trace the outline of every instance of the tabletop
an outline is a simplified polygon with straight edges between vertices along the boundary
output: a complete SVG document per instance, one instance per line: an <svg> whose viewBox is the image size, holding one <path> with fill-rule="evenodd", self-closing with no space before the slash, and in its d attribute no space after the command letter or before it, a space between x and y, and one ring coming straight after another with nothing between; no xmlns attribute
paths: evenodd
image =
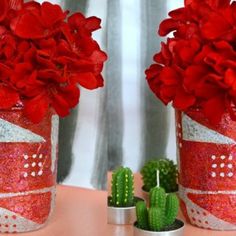
<svg viewBox="0 0 236 236"><path fill-rule="evenodd" d="M57 192L56 209L51 219L46 227L38 231L19 234L19 236L133 236L133 230L132 226L127 226L107 225L107 211L106 207L107 199L107 191L100 191L59 185L57 188ZM236 236L236 232L224 232L205 230L186 224L184 236ZM142 192L137 187L136 194L138 196L142 196ZM140 177L136 175L136 183L140 183ZM17 234L1 234L6 236L15 235Z"/></svg>

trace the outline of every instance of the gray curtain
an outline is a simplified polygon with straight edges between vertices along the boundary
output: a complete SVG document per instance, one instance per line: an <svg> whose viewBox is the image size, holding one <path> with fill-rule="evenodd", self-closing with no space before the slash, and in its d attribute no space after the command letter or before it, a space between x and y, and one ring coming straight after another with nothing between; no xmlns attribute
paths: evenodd
<svg viewBox="0 0 236 236"><path fill-rule="evenodd" d="M142 104L141 102L142 110L142 117L143 125L142 123L143 135L143 149L141 165L149 159L158 158L166 156L167 141L169 134L169 121L168 117L169 115L169 111L167 107L164 107L162 103L156 99L155 95L151 93L145 80L143 78L142 83ZM142 21L142 29L144 29L144 33L142 39L141 52L142 58L142 64L140 73L143 75L144 69L149 67L152 63L152 56L156 52L160 50L161 37L157 37L157 26L160 24L161 20L165 18L167 10L166 0L153 0L149 1L141 1L141 7L143 10L141 15Z"/></svg>
<svg viewBox="0 0 236 236"><path fill-rule="evenodd" d="M60 121L60 140L59 151L58 180L66 184L102 189L106 187L106 173L120 165L130 166L134 171L138 171L145 161L152 158L158 158L166 156L175 160L175 151L173 131L172 113L158 101L150 91L145 80L144 70L151 64L153 54L159 50L160 40L156 33L158 24L167 14L168 1L164 0L99 0L52 0L51 2L62 4L65 9L69 9L73 12L79 9L87 15L95 15L102 18L102 30L94 35L109 56L109 60L104 70L105 87L97 91L82 91L80 106L72 112L70 116Z"/></svg>

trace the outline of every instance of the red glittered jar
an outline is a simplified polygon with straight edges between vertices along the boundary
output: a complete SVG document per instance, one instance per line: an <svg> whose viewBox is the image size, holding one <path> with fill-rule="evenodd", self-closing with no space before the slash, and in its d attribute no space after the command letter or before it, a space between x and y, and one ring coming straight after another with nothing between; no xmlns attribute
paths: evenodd
<svg viewBox="0 0 236 236"><path fill-rule="evenodd" d="M55 200L55 191L57 166L58 132L59 118L53 112L49 112L43 120L38 125L31 122L24 116L21 108L16 108L11 110L0 110L0 217L0 232L24 232L36 230L44 226L53 211Z"/></svg>
<svg viewBox="0 0 236 236"><path fill-rule="evenodd" d="M176 120L177 148L179 171L179 194L181 201L181 206L183 213L188 221L192 224L202 228L217 230L236 230L236 122L231 120L228 114L225 114L219 124L214 126L208 122L203 113L197 110L193 110L185 113L176 110Z"/></svg>

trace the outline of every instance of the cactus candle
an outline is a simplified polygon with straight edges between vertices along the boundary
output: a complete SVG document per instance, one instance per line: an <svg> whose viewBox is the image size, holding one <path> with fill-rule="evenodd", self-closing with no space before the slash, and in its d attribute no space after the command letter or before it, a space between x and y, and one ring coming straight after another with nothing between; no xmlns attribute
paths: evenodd
<svg viewBox="0 0 236 236"><path fill-rule="evenodd" d="M129 168L121 167L114 171L112 175L111 190L111 195L108 199L108 223L113 224L132 224L134 223L136 219L135 212L135 205L137 202L143 200L134 196L134 177L132 172Z"/></svg>
<svg viewBox="0 0 236 236"><path fill-rule="evenodd" d="M110 204L116 207L126 207L133 206L134 204L134 177L132 172L129 168L125 168L121 167L114 172L112 176L112 194Z"/></svg>
<svg viewBox="0 0 236 236"><path fill-rule="evenodd" d="M158 187L154 187L150 192L150 207L148 210L144 202L138 202L136 205L136 209L137 221L135 225L135 235L139 236L140 235L149 235L148 231L153 233L155 232L158 234L149 234L152 235L160 235L164 232L171 231L176 232L172 235L182 235L183 223L177 220L176 219L178 213L179 205L179 201L176 194L166 194L165 189Z"/></svg>

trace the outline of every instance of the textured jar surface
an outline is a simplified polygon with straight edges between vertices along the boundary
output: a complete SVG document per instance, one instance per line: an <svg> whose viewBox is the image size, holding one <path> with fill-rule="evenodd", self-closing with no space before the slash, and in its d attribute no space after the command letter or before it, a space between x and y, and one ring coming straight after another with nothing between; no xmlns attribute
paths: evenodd
<svg viewBox="0 0 236 236"><path fill-rule="evenodd" d="M236 123L230 119L229 115L225 114L220 124L214 126L210 124L201 112L196 110L183 113L176 111L176 124L177 146L177 151L179 171L179 194L181 201L181 206L183 213L188 221L194 225L204 228L218 230L236 230Z"/></svg>
<svg viewBox="0 0 236 236"><path fill-rule="evenodd" d="M36 230L44 226L52 212L54 207L57 165L58 126L59 121L58 116L51 113L47 114L43 121L38 124L34 124L25 118L21 109L9 111L0 111L0 217L0 232L23 232Z"/></svg>

